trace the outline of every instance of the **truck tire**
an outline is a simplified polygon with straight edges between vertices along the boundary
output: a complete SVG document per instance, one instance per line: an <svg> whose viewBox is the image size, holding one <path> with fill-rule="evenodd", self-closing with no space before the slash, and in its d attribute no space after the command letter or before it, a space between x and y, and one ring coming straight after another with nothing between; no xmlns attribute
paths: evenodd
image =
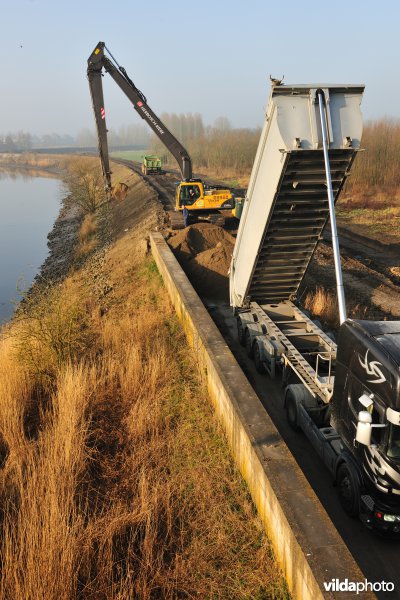
<svg viewBox="0 0 400 600"><path fill-rule="evenodd" d="M317 399L313 397L304 384L290 384L287 388L285 399L285 404L287 415L287 419L292 428L297 432L301 429L299 425L298 405L301 405L315 424L319 427L330 427L330 410L329 406L320 404Z"/></svg>
<svg viewBox="0 0 400 600"><path fill-rule="evenodd" d="M250 358L253 358L253 348L251 336L250 332L248 328L246 328L245 331L245 346L247 354Z"/></svg>
<svg viewBox="0 0 400 600"><path fill-rule="evenodd" d="M307 389L304 384L292 384L287 387L285 397L285 403L287 420L294 431L301 431L298 406L301 405L306 409L315 402Z"/></svg>
<svg viewBox="0 0 400 600"><path fill-rule="evenodd" d="M243 346L245 345L245 332L243 326L242 320L238 317L237 318L237 331L238 339L239 343Z"/></svg>
<svg viewBox="0 0 400 600"><path fill-rule="evenodd" d="M253 353L254 361L257 372L261 374L265 374L266 372L265 367L262 361L260 348L257 342L255 341L253 345Z"/></svg>
<svg viewBox="0 0 400 600"><path fill-rule="evenodd" d="M286 395L285 399L286 417L289 424L292 429L297 432L302 431L299 425L298 404L299 400L298 400L296 392L292 388L292 386L289 386Z"/></svg>
<svg viewBox="0 0 400 600"><path fill-rule="evenodd" d="M343 508L348 515L354 517L358 516L359 512L360 489L357 474L354 468L348 462L344 462L339 465L336 479L338 490L339 499Z"/></svg>

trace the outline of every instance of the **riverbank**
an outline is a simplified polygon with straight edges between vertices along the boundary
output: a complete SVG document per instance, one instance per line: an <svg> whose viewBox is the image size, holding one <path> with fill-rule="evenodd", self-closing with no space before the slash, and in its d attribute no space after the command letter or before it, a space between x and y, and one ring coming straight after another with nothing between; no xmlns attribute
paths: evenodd
<svg viewBox="0 0 400 600"><path fill-rule="evenodd" d="M7 169L15 169L17 168L23 170L37 169L46 172L58 175L65 169L65 162L69 158L62 155L44 155L25 152L27 153L0 153L0 167Z"/></svg>

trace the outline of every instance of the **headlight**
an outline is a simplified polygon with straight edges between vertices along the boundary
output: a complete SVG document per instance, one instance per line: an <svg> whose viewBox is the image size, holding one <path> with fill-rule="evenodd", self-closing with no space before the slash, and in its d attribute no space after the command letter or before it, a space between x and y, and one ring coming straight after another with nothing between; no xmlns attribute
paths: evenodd
<svg viewBox="0 0 400 600"><path fill-rule="evenodd" d="M391 522L400 522L400 515L396 515L384 514L384 521Z"/></svg>

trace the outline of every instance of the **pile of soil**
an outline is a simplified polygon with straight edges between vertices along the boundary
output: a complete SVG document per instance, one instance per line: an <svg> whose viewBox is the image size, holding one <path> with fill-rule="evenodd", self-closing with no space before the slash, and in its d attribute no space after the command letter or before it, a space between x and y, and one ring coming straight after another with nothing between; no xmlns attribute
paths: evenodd
<svg viewBox="0 0 400 600"><path fill-rule="evenodd" d="M235 242L235 238L221 227L207 223L197 223L175 233L167 241L188 277L201 295L210 298L219 298L228 301L229 285L228 272Z"/></svg>

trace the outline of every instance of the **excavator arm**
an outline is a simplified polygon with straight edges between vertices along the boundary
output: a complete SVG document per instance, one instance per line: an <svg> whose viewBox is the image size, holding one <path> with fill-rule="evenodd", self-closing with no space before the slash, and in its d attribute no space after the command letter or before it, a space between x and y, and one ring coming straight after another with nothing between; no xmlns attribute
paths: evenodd
<svg viewBox="0 0 400 600"><path fill-rule="evenodd" d="M175 158L179 166L183 180L190 180L192 176L192 166L190 157L185 149L160 120L147 104L147 99L128 76L124 68L111 60L104 54L105 42L99 42L89 58L87 72L98 135L99 151L107 191L111 192L111 174L109 160L102 80L102 69L109 73L131 102L138 113L148 124L153 131Z"/></svg>

